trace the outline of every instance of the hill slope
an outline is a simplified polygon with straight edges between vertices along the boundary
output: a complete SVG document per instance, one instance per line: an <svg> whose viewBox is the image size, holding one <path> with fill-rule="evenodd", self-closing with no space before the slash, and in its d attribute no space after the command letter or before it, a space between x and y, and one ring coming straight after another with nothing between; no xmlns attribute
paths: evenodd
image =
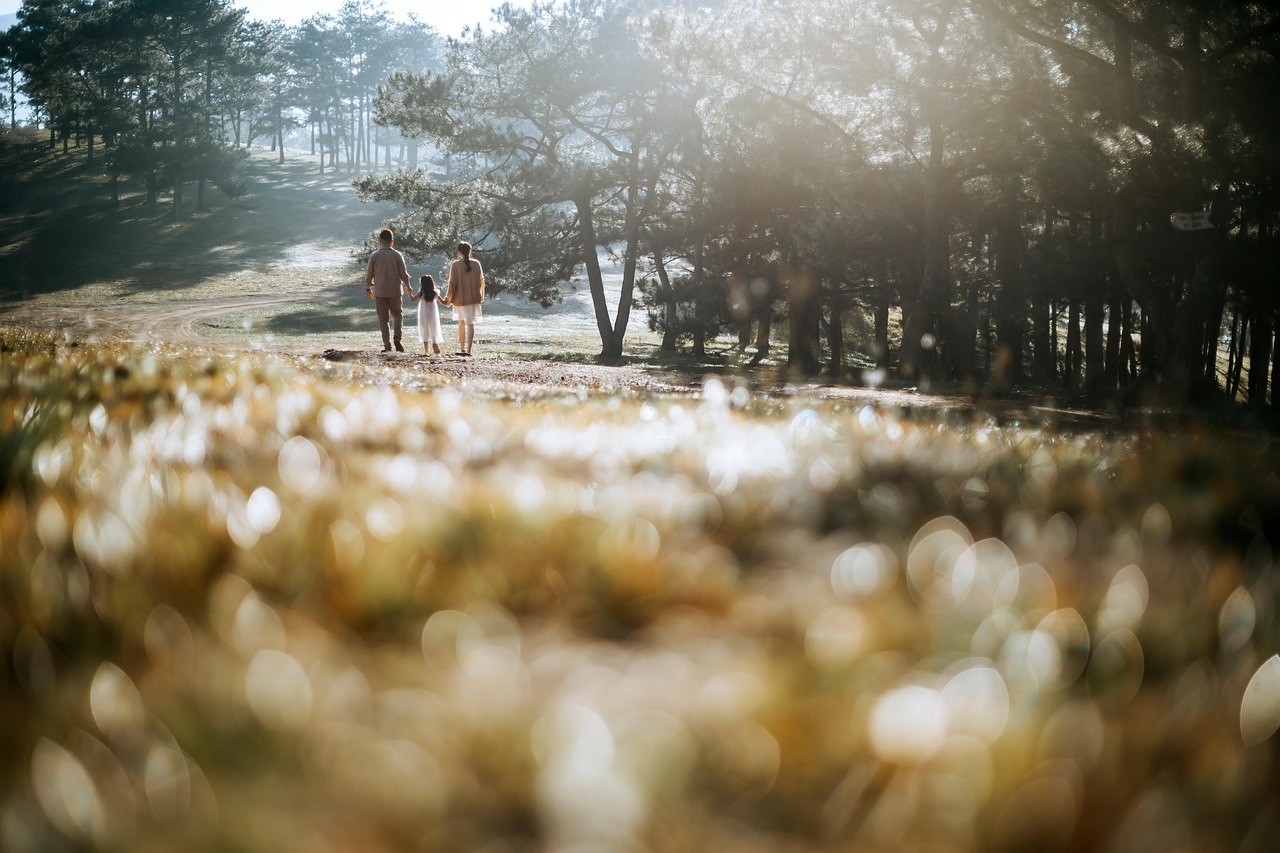
<svg viewBox="0 0 1280 853"><path fill-rule="evenodd" d="M394 206L360 204L345 172L320 176L312 157L291 152L282 165L270 151L254 151L247 160L244 196L232 200L209 188L204 209L177 223L164 203L152 209L137 189L123 196L119 207L112 206L110 185L80 150L63 154L32 136L0 135L0 324L39 323L46 328L148 341L197 342L224 348L262 348L307 353L372 349L377 345L376 323L361 287L362 271L353 254L395 211ZM508 356L589 360L600 348L589 298L583 287L568 283L564 302L546 310L508 294L487 303L481 350ZM630 353L647 357L657 341L640 322L632 323ZM441 257L410 266L410 275L439 274L448 259ZM416 346L416 333L405 337Z"/></svg>

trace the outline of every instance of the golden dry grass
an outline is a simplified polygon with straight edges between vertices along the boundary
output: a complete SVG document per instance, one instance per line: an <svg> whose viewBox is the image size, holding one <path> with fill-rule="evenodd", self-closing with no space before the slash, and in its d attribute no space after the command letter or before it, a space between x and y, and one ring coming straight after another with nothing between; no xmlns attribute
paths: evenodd
<svg viewBox="0 0 1280 853"><path fill-rule="evenodd" d="M592 390L548 396L423 376L408 390L388 386L379 365L58 338L8 329L0 337L0 844L6 850L840 850L1268 849L1280 822L1280 667L1273 544L1280 527L1280 484L1270 435L1197 429L1086 430L796 396L776 399L710 378L696 395Z"/></svg>

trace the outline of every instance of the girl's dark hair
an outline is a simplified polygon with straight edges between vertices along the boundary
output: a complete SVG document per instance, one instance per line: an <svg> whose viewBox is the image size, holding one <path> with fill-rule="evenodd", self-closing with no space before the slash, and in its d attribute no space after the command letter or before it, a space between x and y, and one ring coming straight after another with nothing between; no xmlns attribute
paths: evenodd
<svg viewBox="0 0 1280 853"><path fill-rule="evenodd" d="M436 289L434 280L432 276L428 274L420 277L420 297L434 300L436 296Z"/></svg>
<svg viewBox="0 0 1280 853"><path fill-rule="evenodd" d="M458 244L457 250L463 257L466 270L469 272L472 270L470 256L472 249L472 245L465 241Z"/></svg>

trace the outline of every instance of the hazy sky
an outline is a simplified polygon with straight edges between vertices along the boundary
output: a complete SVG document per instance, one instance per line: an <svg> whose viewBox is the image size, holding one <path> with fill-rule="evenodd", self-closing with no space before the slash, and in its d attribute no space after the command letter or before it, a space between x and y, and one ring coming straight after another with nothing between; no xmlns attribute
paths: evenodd
<svg viewBox="0 0 1280 853"><path fill-rule="evenodd" d="M479 22L487 26L490 22L490 9L501 4L501 0L404 0L386 0L385 8L394 14L405 14L412 10L421 19L432 25L444 35L458 35L464 26ZM261 20L281 19L291 25L307 17L318 14L335 14L344 0L234 0L233 5L247 9L250 18ZM15 13L21 5L21 0L0 0L0 15ZM515 5L528 7L532 0L515 0Z"/></svg>

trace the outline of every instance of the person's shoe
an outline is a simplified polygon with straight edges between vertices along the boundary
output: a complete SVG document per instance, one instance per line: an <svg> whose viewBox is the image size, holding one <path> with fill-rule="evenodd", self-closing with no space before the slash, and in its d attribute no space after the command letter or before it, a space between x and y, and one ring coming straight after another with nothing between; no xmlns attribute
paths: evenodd
<svg viewBox="0 0 1280 853"><path fill-rule="evenodd" d="M384 347L381 351L385 353L391 351L391 347Z"/></svg>
<svg viewBox="0 0 1280 853"><path fill-rule="evenodd" d="M404 348L401 343L396 343L395 348L397 352L405 352Z"/></svg>

